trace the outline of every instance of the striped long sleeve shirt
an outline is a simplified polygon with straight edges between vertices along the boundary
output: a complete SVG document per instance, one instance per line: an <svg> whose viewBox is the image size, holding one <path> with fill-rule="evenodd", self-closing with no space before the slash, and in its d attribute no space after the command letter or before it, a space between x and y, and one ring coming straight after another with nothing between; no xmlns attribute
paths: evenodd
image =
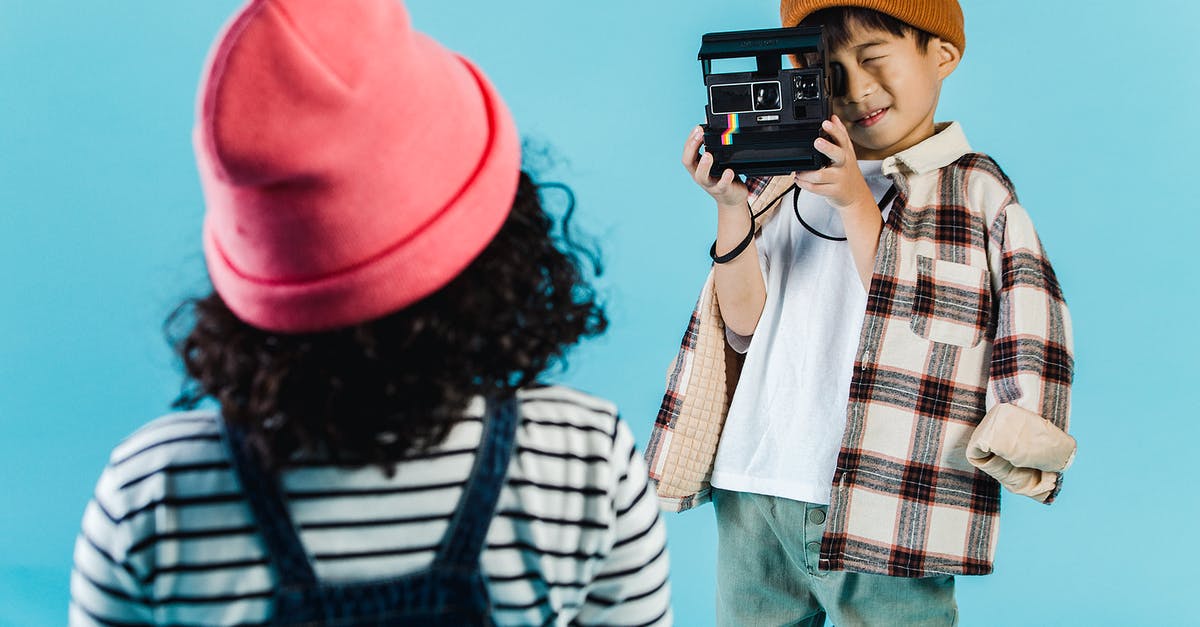
<svg viewBox="0 0 1200 627"><path fill-rule="evenodd" d="M663 625L671 623L665 532L632 435L609 402L563 387L525 389L518 396L521 416L513 456L481 559L498 625ZM87 508L76 544L69 613L71 625L244 625L265 623L272 614L273 573L223 442L219 415L213 410L172 414L147 424L116 447ZM307 463L283 472L281 479L291 513L319 579L332 582L391 578L429 567L470 471L482 429L483 402L477 401L441 445L401 464L391 479L374 467L351 469Z"/></svg>

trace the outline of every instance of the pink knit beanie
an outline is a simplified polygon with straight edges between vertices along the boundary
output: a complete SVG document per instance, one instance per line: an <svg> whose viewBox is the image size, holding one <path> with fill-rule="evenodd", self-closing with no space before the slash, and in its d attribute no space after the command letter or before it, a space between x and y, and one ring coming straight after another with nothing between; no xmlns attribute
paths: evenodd
<svg viewBox="0 0 1200 627"><path fill-rule="evenodd" d="M520 167L520 145L512 117L489 81L473 64L411 28L408 14L399 0L252 0L230 21L214 45L200 87L194 142L207 208L204 224L204 251L213 286L237 317L254 326L276 332L320 331L363 322L398 310L440 289L466 267L496 234L512 206Z"/></svg>

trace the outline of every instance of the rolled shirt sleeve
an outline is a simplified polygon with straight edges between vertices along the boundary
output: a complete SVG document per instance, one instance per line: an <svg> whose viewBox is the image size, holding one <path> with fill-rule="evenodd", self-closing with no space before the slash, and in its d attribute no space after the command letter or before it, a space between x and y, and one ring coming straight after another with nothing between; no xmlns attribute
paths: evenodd
<svg viewBox="0 0 1200 627"><path fill-rule="evenodd" d="M1070 412L1070 393L1074 368L1071 320L1060 286L1026 210L1014 202L1004 208L993 223L989 258L996 304L996 327L989 369L986 405L987 415L999 418L1016 413L997 411L1001 405L1010 404L1039 416L1064 433L1068 431ZM1051 503L1062 488L1062 473L1053 473L1054 488L1041 501ZM1037 446L1036 441L1019 441L1016 446ZM1021 455L1037 456L1039 452L1024 450Z"/></svg>

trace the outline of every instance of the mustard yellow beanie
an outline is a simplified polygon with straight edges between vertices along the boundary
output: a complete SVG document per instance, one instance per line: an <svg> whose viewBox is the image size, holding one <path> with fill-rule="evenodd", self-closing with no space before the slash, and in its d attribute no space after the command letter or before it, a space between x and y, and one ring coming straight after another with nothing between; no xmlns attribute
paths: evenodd
<svg viewBox="0 0 1200 627"><path fill-rule="evenodd" d="M790 28L797 25L810 14L821 9L837 7L855 7L869 9L888 15L914 27L932 34L955 45L961 54L965 47L964 18L958 0L782 0L780 8L782 26Z"/></svg>

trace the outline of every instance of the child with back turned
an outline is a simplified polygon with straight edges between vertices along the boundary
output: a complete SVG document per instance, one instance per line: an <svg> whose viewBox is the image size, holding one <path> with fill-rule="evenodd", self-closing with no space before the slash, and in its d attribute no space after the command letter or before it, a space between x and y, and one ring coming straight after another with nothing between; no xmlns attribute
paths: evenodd
<svg viewBox="0 0 1200 627"><path fill-rule="evenodd" d="M217 38L202 76L194 137L206 204L203 243L213 291L176 312L173 335L186 372L181 409L137 430L115 448L84 514L75 552L69 620L72 625L670 625L672 620L665 535L632 434L609 401L563 386L538 383L571 346L608 326L579 249L541 205L539 184L524 170L516 123L499 94L475 64L416 30L400 0L246 0Z"/></svg>
<svg viewBox="0 0 1200 627"><path fill-rule="evenodd" d="M956 0L782 0L783 27L822 25L828 38L830 62L844 69L845 89L815 146L833 162L825 169L741 181L732 170L712 171L712 156L699 150L703 137L698 127L686 141L682 163L717 204L718 228L709 292L693 317L648 450L652 478L659 481L689 457L676 430L696 404L688 401L725 370L697 356L697 340L707 328L724 329L724 339L744 360L711 463L711 485L681 497L658 487L663 508L683 510L712 498L718 522L718 625L794 624L955 624L954 576L991 573L998 530L1000 486L1049 504L1056 496L1076 446L1066 430L1073 368L1070 320L1060 289L1031 221L1008 179L992 159L971 149L959 124L933 122L942 82L957 68L965 45L962 12Z"/></svg>

